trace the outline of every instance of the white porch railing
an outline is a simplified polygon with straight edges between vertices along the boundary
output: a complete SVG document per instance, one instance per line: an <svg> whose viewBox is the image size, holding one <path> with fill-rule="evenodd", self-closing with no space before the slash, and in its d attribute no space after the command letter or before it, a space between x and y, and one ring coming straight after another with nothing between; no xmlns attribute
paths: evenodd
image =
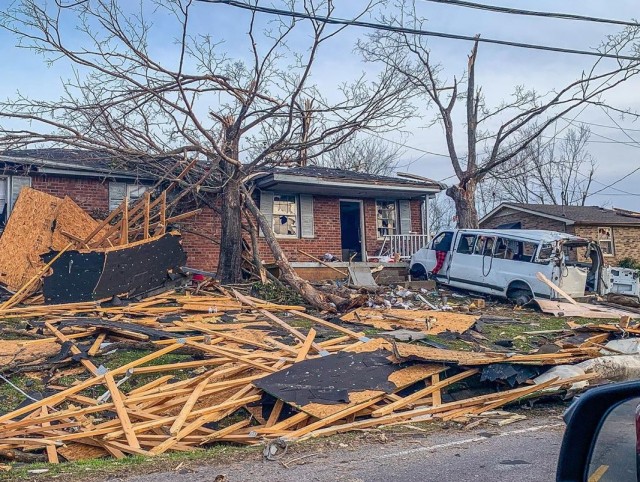
<svg viewBox="0 0 640 482"><path fill-rule="evenodd" d="M408 259L416 252L423 247L426 246L429 241L429 236L426 234L402 234L398 235L386 235L380 251L380 255L388 254L390 257L397 253L400 255L400 259Z"/></svg>

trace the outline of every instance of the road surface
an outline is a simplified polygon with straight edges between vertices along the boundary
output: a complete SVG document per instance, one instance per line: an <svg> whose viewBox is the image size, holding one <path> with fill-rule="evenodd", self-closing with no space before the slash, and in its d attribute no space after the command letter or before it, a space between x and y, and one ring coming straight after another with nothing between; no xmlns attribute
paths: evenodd
<svg viewBox="0 0 640 482"><path fill-rule="evenodd" d="M534 417L528 420L500 428L485 426L471 430L442 429L434 433L424 433L419 430L385 435L381 440L381 432L372 432L370 438L363 436L360 440L328 439L325 443L309 445L292 445L287 453L278 461L262 461L261 456L253 452L242 460L226 462L186 462L177 470L156 472L152 474L123 477L111 477L110 481L127 482L210 482L223 480L229 482L317 482L332 481L355 482L384 482L467 481L518 482L555 480L556 465L565 425L558 415ZM635 432L634 415L639 399L624 404L614 410L607 419L598 437L589 475L601 469L599 482L635 480Z"/></svg>
<svg viewBox="0 0 640 482"><path fill-rule="evenodd" d="M431 434L425 434L418 431L384 443L377 442L308 446L301 450L296 445L280 460L290 466L287 469L281 462L263 461L255 454L249 459L227 463L212 463L202 466L190 461L178 470L123 478L113 477L111 481L132 482L212 482L219 479L228 482L275 482L337 481L352 482L371 482L478 481L554 481L557 458L565 425L558 417L545 417L497 428L490 426L467 431L441 431ZM227 478L215 479L222 474Z"/></svg>

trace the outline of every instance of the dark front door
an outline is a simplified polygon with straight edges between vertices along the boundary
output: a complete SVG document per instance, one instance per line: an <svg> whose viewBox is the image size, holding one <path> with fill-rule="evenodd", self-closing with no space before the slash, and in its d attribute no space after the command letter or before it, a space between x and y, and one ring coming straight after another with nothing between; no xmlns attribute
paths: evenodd
<svg viewBox="0 0 640 482"><path fill-rule="evenodd" d="M348 261L353 257L353 261L362 261L362 244L361 221L361 203L357 201L340 201L341 244L342 250L342 261Z"/></svg>

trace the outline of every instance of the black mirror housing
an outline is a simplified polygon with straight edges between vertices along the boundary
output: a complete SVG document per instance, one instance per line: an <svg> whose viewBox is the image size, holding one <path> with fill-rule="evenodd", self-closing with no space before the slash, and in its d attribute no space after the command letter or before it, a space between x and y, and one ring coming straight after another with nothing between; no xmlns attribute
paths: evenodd
<svg viewBox="0 0 640 482"><path fill-rule="evenodd" d="M598 433L608 414L617 406L624 402L640 396L640 381L634 381L603 386L593 389L580 397L568 410L565 419L567 426L561 447L556 475L556 480L560 482L580 482L588 480L588 471L590 459Z"/></svg>

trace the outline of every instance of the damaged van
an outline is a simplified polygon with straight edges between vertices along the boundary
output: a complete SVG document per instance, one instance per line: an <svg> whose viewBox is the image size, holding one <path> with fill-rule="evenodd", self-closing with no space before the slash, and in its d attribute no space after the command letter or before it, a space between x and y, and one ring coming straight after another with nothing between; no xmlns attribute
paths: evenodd
<svg viewBox="0 0 640 482"><path fill-rule="evenodd" d="M587 239L564 233L540 230L456 229L442 231L426 246L417 251L411 258L410 272L413 277L430 277L445 285L507 298L521 305L527 303L534 298L558 298L557 294L549 286L537 279L536 274L540 272L572 297L581 297L590 294L603 294L606 288L602 278L603 264L603 254L597 243Z"/></svg>

